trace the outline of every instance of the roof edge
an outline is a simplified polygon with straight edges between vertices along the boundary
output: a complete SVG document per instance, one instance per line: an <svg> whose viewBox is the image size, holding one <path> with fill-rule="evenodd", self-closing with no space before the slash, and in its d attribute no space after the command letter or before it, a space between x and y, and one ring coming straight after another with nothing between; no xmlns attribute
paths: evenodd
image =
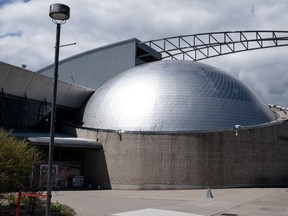
<svg viewBox="0 0 288 216"><path fill-rule="evenodd" d="M113 47L117 46L131 42L135 42L135 44L141 42L139 39L135 38L131 38L131 39L124 40L119 42L117 42L110 44L106 45L96 48L85 51L74 55L66 58L59 61L59 65L63 64L64 63L68 62L80 57L91 54L92 53L103 50ZM47 66L35 72L40 74L54 67L54 64L51 64Z"/></svg>

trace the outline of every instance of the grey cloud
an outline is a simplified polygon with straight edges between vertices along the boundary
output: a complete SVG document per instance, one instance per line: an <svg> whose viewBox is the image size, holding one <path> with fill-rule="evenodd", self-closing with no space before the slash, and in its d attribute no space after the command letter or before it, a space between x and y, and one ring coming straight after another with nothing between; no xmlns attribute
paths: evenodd
<svg viewBox="0 0 288 216"><path fill-rule="evenodd" d="M7 33L3 35L0 35L0 40L1 38L10 37L21 37L22 36L22 32L10 32L12 33Z"/></svg>
<svg viewBox="0 0 288 216"><path fill-rule="evenodd" d="M64 0L60 2L71 6L71 18L62 26L61 37L61 44L77 42L77 45L61 49L60 59L91 49L119 41L135 37L143 41L179 35L192 34L207 32L233 30L272 29L286 30L286 20L288 20L288 5L286 0L256 0L252 2L248 0L237 1L225 0L202 1L198 0L147 0L143 1L127 0L90 0L74 1ZM49 5L55 2L53 0L41 1L23 1L16 1L11 4L0 6L0 31L2 36L11 33L21 32L20 37L0 37L0 49L6 51L0 53L0 61L5 61L19 66L23 63L27 64L29 69L36 70L53 62L55 33L55 27L48 15ZM288 106L288 94L285 90L288 80L286 73L288 64L285 58L288 47L273 49L234 54L203 61L205 63L211 64L228 72L245 83L263 96L267 103L279 103L284 106Z"/></svg>

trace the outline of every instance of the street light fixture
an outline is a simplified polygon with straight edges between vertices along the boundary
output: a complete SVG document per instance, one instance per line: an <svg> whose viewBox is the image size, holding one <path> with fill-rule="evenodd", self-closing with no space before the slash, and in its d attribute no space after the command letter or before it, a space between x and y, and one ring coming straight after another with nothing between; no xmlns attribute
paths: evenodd
<svg viewBox="0 0 288 216"><path fill-rule="evenodd" d="M57 22L59 21L62 22L60 21L65 21L69 19L70 17L70 8L67 6L63 4L52 4L51 6L50 4L50 8L49 15L50 17Z"/></svg>
<svg viewBox="0 0 288 216"><path fill-rule="evenodd" d="M52 19L53 22L57 25L56 34L55 56L54 61L54 82L53 89L52 108L51 112L50 133L49 153L48 164L48 169L47 192L47 199L46 212L46 216L50 216L51 210L51 197L53 178L53 168L54 146L55 127L56 111L56 106L57 88L58 70L59 58L60 36L61 24L65 24L67 19L68 20L70 16L70 8L67 6L63 4L51 4L50 7L49 15Z"/></svg>

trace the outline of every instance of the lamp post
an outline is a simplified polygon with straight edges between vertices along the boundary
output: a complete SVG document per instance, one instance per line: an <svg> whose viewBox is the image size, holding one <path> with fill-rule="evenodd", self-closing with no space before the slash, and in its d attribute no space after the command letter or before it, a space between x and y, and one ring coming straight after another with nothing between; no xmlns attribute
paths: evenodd
<svg viewBox="0 0 288 216"><path fill-rule="evenodd" d="M47 199L46 212L46 216L50 216L51 210L51 199L52 195L51 194L52 190L53 178L53 167L54 145L55 125L56 111L56 107L57 87L58 71L59 57L60 35L61 25L65 23L69 19L70 15L70 9L68 6L61 4L51 4L50 7L49 15L52 19L53 22L57 25L56 34L55 56L54 61L54 82L53 89L52 108L51 112L50 133L49 153L48 164L48 169L47 192Z"/></svg>

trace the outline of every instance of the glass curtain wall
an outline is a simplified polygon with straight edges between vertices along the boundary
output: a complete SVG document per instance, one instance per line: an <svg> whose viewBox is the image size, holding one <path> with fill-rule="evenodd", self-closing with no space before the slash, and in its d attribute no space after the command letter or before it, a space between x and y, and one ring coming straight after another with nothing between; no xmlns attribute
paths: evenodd
<svg viewBox="0 0 288 216"><path fill-rule="evenodd" d="M12 129L16 131L35 131L48 132L50 127L50 120L51 104L44 101L37 101L26 98L28 97L20 98L12 96L2 93L0 97L0 127L4 128L9 130ZM56 130L58 130L62 122L73 115L73 111L71 110L57 107L56 126Z"/></svg>

